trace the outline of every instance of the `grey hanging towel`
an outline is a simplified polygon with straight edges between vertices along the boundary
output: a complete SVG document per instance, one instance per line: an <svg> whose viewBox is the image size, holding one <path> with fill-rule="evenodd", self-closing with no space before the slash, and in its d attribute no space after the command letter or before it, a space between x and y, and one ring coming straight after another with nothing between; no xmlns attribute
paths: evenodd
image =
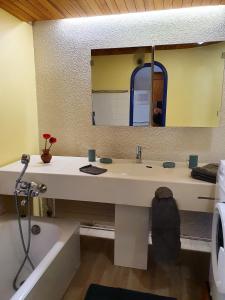
<svg viewBox="0 0 225 300"><path fill-rule="evenodd" d="M153 255L156 262L164 264L168 264L176 262L180 252L181 247L180 238L180 218L179 213L176 202L170 189L166 187L161 187L156 190L155 195L152 201L152 241Z"/></svg>

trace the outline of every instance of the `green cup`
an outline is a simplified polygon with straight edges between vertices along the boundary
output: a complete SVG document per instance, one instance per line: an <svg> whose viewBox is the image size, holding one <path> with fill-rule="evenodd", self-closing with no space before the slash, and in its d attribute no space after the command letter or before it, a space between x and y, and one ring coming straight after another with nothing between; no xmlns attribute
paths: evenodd
<svg viewBox="0 0 225 300"><path fill-rule="evenodd" d="M194 154L190 155L189 156L189 161L188 159L189 163L189 168L192 169L198 166L198 155L192 155Z"/></svg>
<svg viewBox="0 0 225 300"><path fill-rule="evenodd" d="M89 149L88 152L88 158L89 162L95 162L96 160L96 150L94 149Z"/></svg>

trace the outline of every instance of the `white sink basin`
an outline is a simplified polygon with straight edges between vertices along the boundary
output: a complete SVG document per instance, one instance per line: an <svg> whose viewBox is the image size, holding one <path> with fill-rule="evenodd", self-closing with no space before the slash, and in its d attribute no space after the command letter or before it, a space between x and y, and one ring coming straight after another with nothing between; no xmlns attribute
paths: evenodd
<svg viewBox="0 0 225 300"><path fill-rule="evenodd" d="M114 159L112 164L102 164L98 162L91 163L99 167L106 168L109 172L103 174L104 177L128 178L138 180L145 180L168 183L169 182L186 183L191 184L189 183L208 185L208 183L196 180L191 177L191 171L188 167L186 163L176 162L176 168L162 168L163 161L151 161L143 160L142 163L136 163L136 160L118 159Z"/></svg>

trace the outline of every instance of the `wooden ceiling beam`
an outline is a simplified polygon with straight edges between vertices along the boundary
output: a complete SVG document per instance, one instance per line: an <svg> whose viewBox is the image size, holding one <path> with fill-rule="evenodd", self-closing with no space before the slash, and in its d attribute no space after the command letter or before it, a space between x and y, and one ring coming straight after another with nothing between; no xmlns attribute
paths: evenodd
<svg viewBox="0 0 225 300"><path fill-rule="evenodd" d="M125 0L126 6L128 10L128 12L134 13L132 12L137 12L136 4L135 0Z"/></svg>
<svg viewBox="0 0 225 300"><path fill-rule="evenodd" d="M51 2L50 3L54 8L55 9L59 12L66 17L71 17L71 14L67 11L69 10L65 9L64 4L65 1L61 1L61 5L59 0L47 0L47 2Z"/></svg>
<svg viewBox="0 0 225 300"><path fill-rule="evenodd" d="M186 8L187 7L191 7L192 5L192 0L183 0L182 7Z"/></svg>
<svg viewBox="0 0 225 300"><path fill-rule="evenodd" d="M182 6L183 0L173 0L172 7L175 8L181 8Z"/></svg>
<svg viewBox="0 0 225 300"><path fill-rule="evenodd" d="M43 16L43 20L47 20L52 19L49 15L48 11L41 5L35 0L28 0L29 4L31 4L33 8L35 11L39 11L42 16ZM36 19L35 21L37 21Z"/></svg>
<svg viewBox="0 0 225 300"><path fill-rule="evenodd" d="M173 0L165 0L163 1L164 9L169 9L173 8Z"/></svg>
<svg viewBox="0 0 225 300"><path fill-rule="evenodd" d="M102 13L103 14L111 14L111 10L110 9L105 1L106 0L94 0L97 4L100 9L100 10Z"/></svg>
<svg viewBox="0 0 225 300"><path fill-rule="evenodd" d="M146 11L144 1L142 0L134 0L135 6L136 6L136 10L139 12L143 12Z"/></svg>
<svg viewBox="0 0 225 300"><path fill-rule="evenodd" d="M128 10L126 4L124 0L115 0L117 6L119 11L117 12L122 13L128 13Z"/></svg>
<svg viewBox="0 0 225 300"><path fill-rule="evenodd" d="M217 5L221 4L221 0L211 0L211 5Z"/></svg>
<svg viewBox="0 0 225 300"><path fill-rule="evenodd" d="M49 17L51 19L59 18L58 19L64 18L66 17L64 13L63 15L63 12L57 9L57 7L53 4L58 0L52 0L52 2L51 2L48 0L35 0L35 1L42 12L46 13ZM34 1L31 2L34 3Z"/></svg>
<svg viewBox="0 0 225 300"><path fill-rule="evenodd" d="M190 5L195 6L201 6L202 0L192 0L192 4Z"/></svg>
<svg viewBox="0 0 225 300"><path fill-rule="evenodd" d="M24 0L16 0L18 1L14 1L13 4L14 5L18 8L22 10L35 20L43 20L43 19L45 16L39 10L35 9L34 8L32 4L28 1Z"/></svg>
<svg viewBox="0 0 225 300"><path fill-rule="evenodd" d="M23 21L30 22L28 21L32 21L36 20L33 18L28 14L21 9L16 6L10 1L0 1L0 8L4 9L5 10L9 13L13 15L19 19Z"/></svg>
<svg viewBox="0 0 225 300"><path fill-rule="evenodd" d="M95 0L89 0L88 3L90 7L93 11L95 15L101 15L102 13L101 7L96 2Z"/></svg>
<svg viewBox="0 0 225 300"><path fill-rule="evenodd" d="M164 5L163 0L154 0L154 5L156 10L163 10L164 9Z"/></svg>
<svg viewBox="0 0 225 300"><path fill-rule="evenodd" d="M211 0L202 0L202 5L211 5Z"/></svg>
<svg viewBox="0 0 225 300"><path fill-rule="evenodd" d="M67 5L67 2L64 0L59 0L54 2L54 5L60 12L61 10L63 14L68 18L70 18L74 16L74 15L71 10ZM76 12L75 16L79 16ZM48 0L51 2L52 2L52 0Z"/></svg>
<svg viewBox="0 0 225 300"><path fill-rule="evenodd" d="M119 10L115 1L116 0L105 0L106 3L110 10L112 14L118 14L119 12Z"/></svg>
<svg viewBox="0 0 225 300"><path fill-rule="evenodd" d="M84 0L76 0L77 3L84 13L88 16L92 16L96 14L94 10L90 7L89 2L90 1Z"/></svg>
<svg viewBox="0 0 225 300"><path fill-rule="evenodd" d="M208 5L219 5L217 4L225 5L225 0L0 0L0 8L4 9L21 20L29 22L45 20L51 20L75 17L83 17L97 15L104 15L143 11L161 10L166 9Z"/></svg>
<svg viewBox="0 0 225 300"><path fill-rule="evenodd" d="M74 11L81 17L83 17L87 16L86 12L83 10L77 2L78 1L71 0L67 0L68 4L70 4ZM62 0L64 1L66 0Z"/></svg>
<svg viewBox="0 0 225 300"><path fill-rule="evenodd" d="M155 7L154 0L144 0L144 4L145 4L146 11L150 11L155 10Z"/></svg>

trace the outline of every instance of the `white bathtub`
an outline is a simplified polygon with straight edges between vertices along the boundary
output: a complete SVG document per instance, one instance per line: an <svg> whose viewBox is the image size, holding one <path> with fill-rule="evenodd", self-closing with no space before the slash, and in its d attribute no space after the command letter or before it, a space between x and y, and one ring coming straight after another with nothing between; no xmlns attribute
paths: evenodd
<svg viewBox="0 0 225 300"><path fill-rule="evenodd" d="M30 257L36 268L32 273L28 262L22 274L19 278L18 283L25 279L27 279L15 293L12 286L13 280L24 257L23 251L18 228L17 219L11 216L0 216L0 300L20 300L24 299L41 300L56 300L61 299L72 278L79 266L80 260L79 224L73 221L51 218L32 218L32 225L36 224L40 226L41 230L40 234L36 235L32 235L31 242ZM23 219L23 225L25 229L28 223Z"/></svg>

